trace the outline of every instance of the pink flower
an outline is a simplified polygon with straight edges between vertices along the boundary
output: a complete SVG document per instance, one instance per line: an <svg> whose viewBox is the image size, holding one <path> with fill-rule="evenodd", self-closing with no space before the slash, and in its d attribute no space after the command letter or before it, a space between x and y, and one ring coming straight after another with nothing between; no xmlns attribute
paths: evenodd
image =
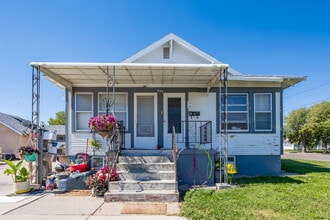
<svg viewBox="0 0 330 220"><path fill-rule="evenodd" d="M116 119L112 114L106 115L102 114L104 115L98 115L90 118L88 122L88 126L92 131L99 130L109 130L115 128L116 128L117 124L117 120Z"/></svg>

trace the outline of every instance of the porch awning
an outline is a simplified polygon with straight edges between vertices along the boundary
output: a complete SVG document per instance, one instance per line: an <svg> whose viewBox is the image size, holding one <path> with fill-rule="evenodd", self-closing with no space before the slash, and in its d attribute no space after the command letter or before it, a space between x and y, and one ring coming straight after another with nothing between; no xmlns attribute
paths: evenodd
<svg viewBox="0 0 330 220"><path fill-rule="evenodd" d="M39 68L46 78L55 84L63 88L69 89L71 91L73 87L105 87L107 83L107 72L108 74L110 83L114 81L116 87L152 87L156 88L175 87L188 88L186 87L201 88L206 88L208 92L211 87L218 86L220 71L229 67L227 64L181 64L147 63L69 63L47 62L32 62L31 65L35 68ZM285 88L302 81L304 77L271 77L263 76L259 77L237 76L229 73L228 81L235 81L235 85L239 82L251 82L255 81L274 82L280 87Z"/></svg>
<svg viewBox="0 0 330 220"><path fill-rule="evenodd" d="M63 88L71 89L73 87L96 87L105 86L107 73L109 73L109 80L112 82L114 78L116 88L117 87L197 87L206 88L211 85L212 79L219 76L220 70L228 68L228 64L161 64L121 63L68 63L34 62L30 64L36 68L40 68L40 70L49 80Z"/></svg>

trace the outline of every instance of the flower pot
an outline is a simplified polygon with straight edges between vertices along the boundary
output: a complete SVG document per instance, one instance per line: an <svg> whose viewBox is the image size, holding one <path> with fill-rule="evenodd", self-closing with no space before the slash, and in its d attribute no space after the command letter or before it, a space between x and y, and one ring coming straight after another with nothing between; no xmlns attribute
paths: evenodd
<svg viewBox="0 0 330 220"><path fill-rule="evenodd" d="M101 197L103 197L106 191L106 188L101 187L103 188L95 187L97 188L92 188L92 196Z"/></svg>
<svg viewBox="0 0 330 220"><path fill-rule="evenodd" d="M102 130L98 131L98 134L103 138L107 136L110 137L113 135L113 130L112 129L110 130Z"/></svg>
<svg viewBox="0 0 330 220"><path fill-rule="evenodd" d="M33 154L25 154L24 158L27 162L31 162L36 161L37 154L35 153L31 153Z"/></svg>
<svg viewBox="0 0 330 220"><path fill-rule="evenodd" d="M26 182L14 182L14 192L17 194L21 194L26 193L31 191L30 182L28 181L24 181Z"/></svg>

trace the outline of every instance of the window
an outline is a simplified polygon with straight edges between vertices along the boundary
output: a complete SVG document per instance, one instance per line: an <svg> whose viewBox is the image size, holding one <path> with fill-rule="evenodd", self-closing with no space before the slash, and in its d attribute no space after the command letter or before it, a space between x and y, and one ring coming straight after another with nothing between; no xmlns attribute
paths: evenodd
<svg viewBox="0 0 330 220"><path fill-rule="evenodd" d="M255 103L254 110L255 108L254 114L255 112L254 118L255 122L254 127L255 125L255 130L266 131L268 131L272 129L272 117L271 94L269 93L256 93L254 96L254 105Z"/></svg>
<svg viewBox="0 0 330 220"><path fill-rule="evenodd" d="M113 103L113 96L111 92L109 95L109 112L110 114L113 110L116 117L118 121L122 121L126 129L127 127L127 108L128 110L127 103L127 94L125 93L115 93L115 103ZM99 93L98 100L98 114L106 114L106 93Z"/></svg>
<svg viewBox="0 0 330 220"><path fill-rule="evenodd" d="M247 131L248 129L248 95L246 94L229 94L227 97L227 120L228 130L235 131ZM222 95L221 106L221 111L222 111L221 115L222 119L224 117L223 113L224 109L224 100ZM224 124L221 125L223 130ZM223 119L222 122L223 123Z"/></svg>
<svg viewBox="0 0 330 220"><path fill-rule="evenodd" d="M174 125L176 133L181 133L181 98L168 98L168 133L172 133L173 128L173 124Z"/></svg>
<svg viewBox="0 0 330 220"><path fill-rule="evenodd" d="M65 135L57 135L57 141L60 142L65 142Z"/></svg>
<svg viewBox="0 0 330 220"><path fill-rule="evenodd" d="M168 47L163 47L163 59L169 59L170 57L170 48Z"/></svg>
<svg viewBox="0 0 330 220"><path fill-rule="evenodd" d="M89 130L88 125L88 120L92 117L93 107L92 108L93 98L92 93L76 93L75 96L75 122L75 130Z"/></svg>

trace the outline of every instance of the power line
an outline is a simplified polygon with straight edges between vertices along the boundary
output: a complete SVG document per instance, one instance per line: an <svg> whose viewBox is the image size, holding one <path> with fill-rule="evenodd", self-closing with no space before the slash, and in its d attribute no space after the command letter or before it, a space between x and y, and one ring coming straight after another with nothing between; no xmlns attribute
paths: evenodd
<svg viewBox="0 0 330 220"><path fill-rule="evenodd" d="M329 81L325 83L323 83L321 84L316 86L302 91L294 94L287 97L285 98L291 98L291 97L299 95L303 93L308 92L312 90L316 89L322 86L326 85L330 83L330 81Z"/></svg>
<svg viewBox="0 0 330 220"><path fill-rule="evenodd" d="M316 101L309 103L299 106L290 108L288 109L284 109L284 111L287 111L296 109L303 108L303 107L311 105L325 101L330 100L330 96L329 98L321 99L323 100Z"/></svg>

